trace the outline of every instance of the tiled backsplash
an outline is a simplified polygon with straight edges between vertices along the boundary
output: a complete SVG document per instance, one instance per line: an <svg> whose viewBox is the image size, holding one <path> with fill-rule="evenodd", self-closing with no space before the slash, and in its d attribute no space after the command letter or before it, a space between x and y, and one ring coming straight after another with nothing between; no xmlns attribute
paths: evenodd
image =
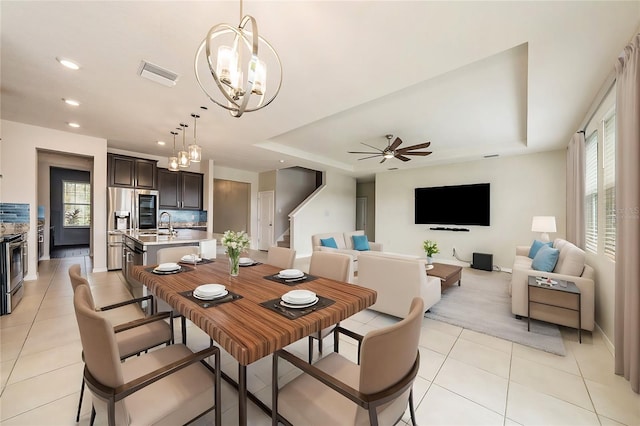
<svg viewBox="0 0 640 426"><path fill-rule="evenodd" d="M171 216L172 224L174 227L185 226L207 226L207 211L198 211L176 210L161 210L168 212Z"/></svg>
<svg viewBox="0 0 640 426"><path fill-rule="evenodd" d="M0 235L7 235L29 232L30 215L29 204L5 203L0 203Z"/></svg>

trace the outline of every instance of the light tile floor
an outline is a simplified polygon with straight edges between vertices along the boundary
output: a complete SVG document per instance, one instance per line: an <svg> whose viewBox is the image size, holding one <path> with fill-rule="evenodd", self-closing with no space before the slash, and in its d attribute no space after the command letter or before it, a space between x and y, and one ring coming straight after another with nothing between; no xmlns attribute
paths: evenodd
<svg viewBox="0 0 640 426"><path fill-rule="evenodd" d="M413 388L418 425L640 425L640 395L631 392L628 382L613 373L613 358L599 334L583 336L583 343L578 345L576 332L562 329L567 352L567 357L560 357L507 341L424 318L420 342L421 367ZM92 269L90 257L75 257L40 262L38 280L25 283L25 297L14 313L0 317L0 424L5 425L74 425L82 373L81 346L72 305L72 292L67 273L70 264L81 263L84 274ZM123 277L119 272L87 274L98 303L122 296ZM266 403L270 403L271 360L266 358L248 367L248 388ZM366 310L342 322L343 326L362 333L394 323L397 319ZM223 382L223 424L237 424L237 393ZM206 347L209 338L194 325L188 324L188 344L194 351ZM249 425L270 425L270 419L253 404L249 404ZM237 363L227 354L223 354L223 369L234 378L237 374ZM307 342L303 339L287 348L306 359ZM286 382L299 373L291 367L283 364L281 382ZM80 424L88 424L91 404L86 394ZM340 351L355 359L356 347L346 340ZM212 425L212 415L197 420L196 425ZM302 259L295 266L306 271L309 261ZM265 253L252 252L252 257L264 261ZM98 418L96 424L106 424L105 419ZM329 351L332 346L327 340L325 346Z"/></svg>

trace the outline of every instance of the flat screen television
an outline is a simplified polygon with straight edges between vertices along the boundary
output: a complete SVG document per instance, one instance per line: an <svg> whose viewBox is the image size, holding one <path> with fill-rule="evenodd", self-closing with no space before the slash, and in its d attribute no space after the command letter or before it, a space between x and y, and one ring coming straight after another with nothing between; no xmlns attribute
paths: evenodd
<svg viewBox="0 0 640 426"><path fill-rule="evenodd" d="M419 224L481 226L490 226L490 183L485 183L451 186L415 188L415 223Z"/></svg>

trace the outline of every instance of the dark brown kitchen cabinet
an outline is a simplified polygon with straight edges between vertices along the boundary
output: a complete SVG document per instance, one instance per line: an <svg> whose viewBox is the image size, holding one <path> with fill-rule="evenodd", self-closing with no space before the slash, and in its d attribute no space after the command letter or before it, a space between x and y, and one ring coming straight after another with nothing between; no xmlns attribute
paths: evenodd
<svg viewBox="0 0 640 426"><path fill-rule="evenodd" d="M160 208L169 209L196 210L202 210L203 198L203 175L198 173L182 171L173 172L166 169L158 169L158 177L159 203Z"/></svg>
<svg viewBox="0 0 640 426"><path fill-rule="evenodd" d="M108 154L108 176L109 186L148 189L156 189L157 175L157 161L113 154Z"/></svg>

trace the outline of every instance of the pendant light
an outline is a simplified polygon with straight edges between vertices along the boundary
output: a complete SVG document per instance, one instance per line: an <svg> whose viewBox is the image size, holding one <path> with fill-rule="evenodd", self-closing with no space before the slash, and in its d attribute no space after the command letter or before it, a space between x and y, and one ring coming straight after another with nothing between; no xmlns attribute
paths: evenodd
<svg viewBox="0 0 640 426"><path fill-rule="evenodd" d="M188 147L189 158L191 162L201 162L201 147L199 147L197 143L196 132L196 124L197 120L201 116L194 113L190 114L194 119L194 127L193 144L190 144Z"/></svg>
<svg viewBox="0 0 640 426"><path fill-rule="evenodd" d="M182 128L183 138L183 146L181 151L179 151L178 156L178 163L179 167L185 168L190 166L190 161L188 151L187 153L185 143L186 133L186 129L189 125L182 123L180 123L180 127Z"/></svg>
<svg viewBox="0 0 640 426"><path fill-rule="evenodd" d="M173 147L172 156L170 156L168 160L169 164L168 170L173 171L179 171L178 158L175 153L176 136L178 133L174 131L169 132L173 135Z"/></svg>
<svg viewBox="0 0 640 426"><path fill-rule="evenodd" d="M195 76L200 87L212 102L228 110L233 117L241 117L244 112L256 111L269 105L278 94L282 84L282 65L279 57L274 48L259 34L256 19L249 15L243 16L243 4L240 0L240 22L238 26L221 23L211 28L197 50L194 63ZM271 64L270 72L272 83L267 94L267 61ZM213 81L202 79L199 72L210 73Z"/></svg>

